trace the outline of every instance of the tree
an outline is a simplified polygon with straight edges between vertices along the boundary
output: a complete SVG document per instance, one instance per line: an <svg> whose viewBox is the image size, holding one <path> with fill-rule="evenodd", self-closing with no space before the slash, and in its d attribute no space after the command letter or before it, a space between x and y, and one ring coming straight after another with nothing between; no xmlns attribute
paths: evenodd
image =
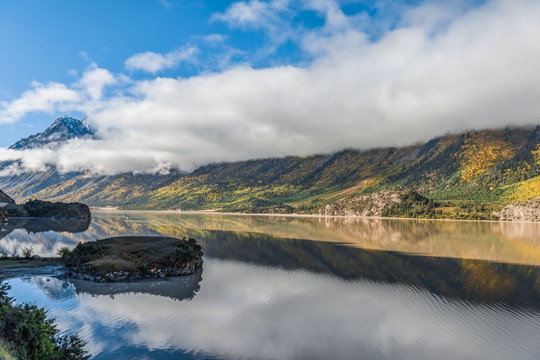
<svg viewBox="0 0 540 360"><path fill-rule="evenodd" d="M8 295L9 286L2 281L0 284L0 338L14 347L17 351L17 358L21 360L85 360L90 359L85 349L84 351L85 342L75 335L66 335L60 336L53 319L47 317L46 311L42 308L38 308L36 305L26 304L14 305L12 300Z"/></svg>

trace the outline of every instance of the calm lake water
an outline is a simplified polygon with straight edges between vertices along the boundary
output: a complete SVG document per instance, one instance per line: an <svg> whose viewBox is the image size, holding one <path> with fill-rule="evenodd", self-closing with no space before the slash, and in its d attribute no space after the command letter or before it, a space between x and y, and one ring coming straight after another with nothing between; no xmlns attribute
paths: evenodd
<svg viewBox="0 0 540 360"><path fill-rule="evenodd" d="M79 242L119 235L161 235L196 238L201 244L205 255L202 269L190 276L154 282L105 284L61 280L53 268L46 274L22 275L9 278L10 293L17 301L31 302L46 308L62 329L76 332L88 342L87 349L98 359L540 359L540 224L383 220L175 214L132 212L96 212L88 230L74 225L32 221L11 224L0 231L0 250L11 254L31 245L37 255L52 256L62 246L73 247Z"/></svg>

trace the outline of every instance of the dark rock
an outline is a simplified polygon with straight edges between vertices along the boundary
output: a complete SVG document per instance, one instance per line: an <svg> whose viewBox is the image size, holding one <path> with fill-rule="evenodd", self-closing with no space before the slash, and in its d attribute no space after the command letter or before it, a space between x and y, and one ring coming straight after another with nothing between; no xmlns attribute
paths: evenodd
<svg viewBox="0 0 540 360"><path fill-rule="evenodd" d="M87 205L79 203L64 203L56 202L56 203L38 200L31 200L26 203L23 206L28 215L32 217L38 217L60 219L75 219L90 222L91 218L90 208Z"/></svg>
<svg viewBox="0 0 540 360"><path fill-rule="evenodd" d="M0 191L0 223L4 223L8 222L6 216L10 216L14 213L13 212L12 208L17 206L12 198L5 193L1 190Z"/></svg>
<svg viewBox="0 0 540 360"><path fill-rule="evenodd" d="M13 203L8 203L8 204L2 207L2 210L5 215L9 217L18 217L23 216L25 215L25 211L24 206Z"/></svg>
<svg viewBox="0 0 540 360"><path fill-rule="evenodd" d="M0 191L0 203L16 204L15 203L15 202L11 197L6 194L1 190Z"/></svg>

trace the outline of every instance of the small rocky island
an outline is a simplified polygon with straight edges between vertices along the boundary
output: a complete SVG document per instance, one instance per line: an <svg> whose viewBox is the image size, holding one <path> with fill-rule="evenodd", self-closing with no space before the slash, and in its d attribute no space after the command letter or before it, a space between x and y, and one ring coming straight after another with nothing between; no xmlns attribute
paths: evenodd
<svg viewBox="0 0 540 360"><path fill-rule="evenodd" d="M133 236L127 237L117 237L81 243L70 252L66 251L63 256L63 260L67 268L67 276L71 277L100 282L133 281L145 279L154 279L191 274L202 265L202 253L201 248L194 239L182 239L167 237Z"/></svg>

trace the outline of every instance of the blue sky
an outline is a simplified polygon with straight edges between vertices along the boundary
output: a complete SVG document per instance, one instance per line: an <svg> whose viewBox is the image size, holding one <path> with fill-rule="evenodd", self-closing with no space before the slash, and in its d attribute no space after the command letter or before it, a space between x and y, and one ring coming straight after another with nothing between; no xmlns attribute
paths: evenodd
<svg viewBox="0 0 540 360"><path fill-rule="evenodd" d="M20 1L0 0L0 61L0 101L11 101L28 89L33 81L44 83L51 82L70 83L92 63L116 73L125 73L136 79L143 79L147 74L126 69L125 60L135 54L146 52L165 53L191 46L198 48L197 63L182 63L154 75L174 77L188 77L204 72L221 70L218 58L227 57L227 66L237 63L247 63L256 68L288 64L302 65L312 60L312 56L301 49L295 39L275 39L274 35L260 28L228 23L215 18L217 14L225 13L236 1L218 0L151 0L137 1L121 0L71 1L65 0L37 1L26 0ZM365 30L375 37L382 31L382 27L390 27L399 16L399 11L413 5L419 1L378 1L347 0L340 3L342 9L347 15L366 14L378 22L377 26L366 26ZM41 113L27 114L23 120L14 124L0 124L0 146L8 146L19 139L44 129L62 112L51 115ZM313 29L324 26L325 14L297 4L293 13L282 14L291 29ZM73 110L70 114L79 118L85 115Z"/></svg>
<svg viewBox="0 0 540 360"><path fill-rule="evenodd" d="M265 31L227 23L216 19L215 15L225 12L236 1L216 0L197 0L193 1L157 0L131 1L125 0L67 1L52 0L47 2L26 0L20 1L0 0L1 88L2 101L17 96L28 88L32 81L46 82L50 81L67 82L74 80L69 70L82 71L92 62L115 73L125 71L124 60L135 54L148 51L163 53L189 45L202 47L202 58L220 54L230 47L238 51L233 61L247 61L254 66L262 67L282 63L296 63L306 60L296 44L291 41L282 43L268 56L263 57L257 52L273 43ZM311 9L300 9L286 16L291 27L312 29L324 25L324 14ZM379 5L369 2L351 0L342 2L343 12L351 15L365 12L376 18ZM166 76L190 76L208 67L185 66L160 74ZM405 2L395 2L383 16L394 18L398 16L396 10L409 5ZM215 35L223 36L223 43L205 41L205 37Z"/></svg>
<svg viewBox="0 0 540 360"><path fill-rule="evenodd" d="M82 119L83 115L98 132L99 142L74 143L53 152L17 153L1 150L0 159L24 159L19 165L33 171L56 165L66 171L75 169L109 173L124 171L158 171L172 167L190 169L209 162L241 160L258 157L296 155L335 151L345 147L363 148L409 144L451 131L511 125L534 125L540 122L540 107L537 100L540 90L539 67L540 5L534 0L443 1L439 0L410 1L316 0L179 1L171 0L123 1L0 1L0 147L6 147L23 137L44 130L56 117L68 114ZM101 150L100 166L84 157L82 151ZM81 151L82 161L73 160L74 146Z"/></svg>
<svg viewBox="0 0 540 360"><path fill-rule="evenodd" d="M224 10L228 5L228 1L159 1L155 0L141 1L110 1L106 0L90 1L22 1L0 0L0 96L0 100L9 101L28 89L33 80L44 83L52 81L67 83L74 81L76 72L80 73L93 62L114 72L125 72L124 61L134 54L147 51L165 53L189 44L201 44L201 37L215 33L230 34L224 24L210 21L212 14ZM15 124L0 125L1 137L0 146L7 146L19 138L41 130L52 122L54 115L37 114ZM189 76L197 71L196 66L181 66L159 75L176 76ZM239 31L238 39L229 39L238 46L257 46L257 34L247 37ZM209 52L219 51L207 46ZM135 78L145 75L134 73Z"/></svg>

